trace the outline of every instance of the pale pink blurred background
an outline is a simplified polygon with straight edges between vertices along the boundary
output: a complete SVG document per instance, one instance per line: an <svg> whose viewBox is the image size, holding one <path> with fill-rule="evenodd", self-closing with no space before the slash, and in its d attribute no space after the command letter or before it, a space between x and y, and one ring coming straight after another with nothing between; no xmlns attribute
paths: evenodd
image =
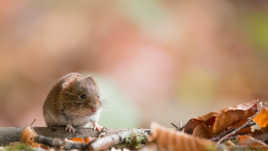
<svg viewBox="0 0 268 151"><path fill-rule="evenodd" d="M257 98L268 99L268 78L268 2L263 0L252 1L248 0L231 1L227 0L219 1L207 0L203 1L173 0L150 0L146 1L140 0L127 1L123 0L62 1L46 0L11 0L9 1L0 1L0 98L0 126L27 126L36 118L35 126L44 126L42 115L42 104L49 90L59 77L69 72L80 72L93 74L100 84L104 98L107 103L104 107L104 116L102 120L105 126L112 127L147 127L151 121L157 121L164 124L185 122L190 118L201 114ZM126 117L121 116L124 113Z"/></svg>

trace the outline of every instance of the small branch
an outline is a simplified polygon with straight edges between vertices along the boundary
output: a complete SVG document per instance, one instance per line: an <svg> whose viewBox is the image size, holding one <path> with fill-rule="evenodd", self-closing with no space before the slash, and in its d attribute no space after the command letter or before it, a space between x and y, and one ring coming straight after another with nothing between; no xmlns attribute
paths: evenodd
<svg viewBox="0 0 268 151"><path fill-rule="evenodd" d="M179 130L179 128L175 123L171 122L170 124L177 130Z"/></svg>
<svg viewBox="0 0 268 151"><path fill-rule="evenodd" d="M33 127L33 128L37 134L37 135L44 136L52 138L60 138L60 139L76 137L81 137L81 138L90 136L91 137L95 137L99 136L99 132L98 132L91 128L81 128L76 130L76 133L72 134L73 133L67 133L64 128L65 127ZM0 127L0 145L6 145L11 142L20 141L21 135L24 129L25 128L7 127ZM106 129L104 134L105 136L118 133L122 131L128 131L131 129Z"/></svg>
<svg viewBox="0 0 268 151"><path fill-rule="evenodd" d="M121 133L111 135L101 138L97 139L96 141L91 144L89 144L89 148L92 150L105 150L113 146L121 144L128 148L133 149L138 149L148 141L147 139L150 133L150 130L134 129L133 130L125 131L119 132Z"/></svg>
<svg viewBox="0 0 268 151"><path fill-rule="evenodd" d="M254 125L255 123L254 122L250 120L251 121L247 121L246 123L239 127L233 130L229 133L221 138L217 143L217 144L221 144L223 141L227 139L231 136L235 134L242 129L247 127L250 126Z"/></svg>
<svg viewBox="0 0 268 151"><path fill-rule="evenodd" d="M121 131L115 134L113 134L99 138L95 141L89 144L79 143L68 141L64 141L60 139L43 136L36 136L35 139L36 142L52 147L59 148L63 148L66 150L76 149L83 150L95 150L93 151L101 150L105 150L114 146L121 144L125 146L125 147L137 149L147 142L147 138L150 132L150 130L138 129L131 129L133 130L129 130Z"/></svg>
<svg viewBox="0 0 268 151"><path fill-rule="evenodd" d="M183 126L178 127L175 123L171 122L170 124L174 127L176 127L174 128L178 131L182 131L184 129L185 125Z"/></svg>
<svg viewBox="0 0 268 151"><path fill-rule="evenodd" d="M54 147L58 149L61 148L63 148L67 150L76 149L83 150L87 148L87 144L81 143L77 143L69 141L63 140L58 138L54 138L43 136L36 136L34 139L35 142L51 147Z"/></svg>
<svg viewBox="0 0 268 151"><path fill-rule="evenodd" d="M224 131L221 133L210 139L211 140L215 142L218 141L225 136L234 130L234 128Z"/></svg>
<svg viewBox="0 0 268 151"><path fill-rule="evenodd" d="M20 140L23 129L24 128L8 127L0 127L0 145L6 145L10 143L11 142L19 141Z"/></svg>

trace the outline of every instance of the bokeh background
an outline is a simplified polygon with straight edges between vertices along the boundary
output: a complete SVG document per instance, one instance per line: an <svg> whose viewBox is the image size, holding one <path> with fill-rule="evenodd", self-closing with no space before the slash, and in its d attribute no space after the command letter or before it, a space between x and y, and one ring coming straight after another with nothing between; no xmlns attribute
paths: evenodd
<svg viewBox="0 0 268 151"><path fill-rule="evenodd" d="M27 126L36 118L35 126L45 126L42 115L42 105L48 92L58 78L69 72L81 72L87 74L91 74L96 78L105 102L101 119L101 124L108 127L148 127L151 121L156 121L167 126L171 122L178 124L182 123L193 117L228 106L259 98L264 100L268 98L268 1L264 0L223 0L219 1L211 0L198 1L190 0L115 0L111 1L103 0L75 0L71 1L61 0L1 0L0 9L0 126Z"/></svg>

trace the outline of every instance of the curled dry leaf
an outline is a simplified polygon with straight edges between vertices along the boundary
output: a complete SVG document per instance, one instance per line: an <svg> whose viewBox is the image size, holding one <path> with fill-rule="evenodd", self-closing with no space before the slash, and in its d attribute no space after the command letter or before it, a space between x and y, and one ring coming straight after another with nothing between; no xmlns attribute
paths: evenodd
<svg viewBox="0 0 268 151"><path fill-rule="evenodd" d="M184 132L191 134L195 131L194 136L204 137L205 136L200 135L198 134L203 134L203 132L197 132L200 131L205 131L208 133L205 137L210 138L207 136L214 136L226 129L232 127L234 128L239 126L247 121L246 119L253 115L257 112L258 108L258 105L259 101L257 100L251 102L237 105L237 106L226 108L217 112L212 112L196 118L194 118L188 121L188 122L185 126ZM205 124L206 126L203 125L200 129L200 124ZM197 127L200 130L195 130ZM204 128L206 129L202 129L202 127Z"/></svg>
<svg viewBox="0 0 268 151"><path fill-rule="evenodd" d="M35 142L34 141L34 137L38 135L37 134L31 127L27 127L23 130L21 138L21 142L22 142L29 145L33 147L40 148L41 145Z"/></svg>
<svg viewBox="0 0 268 151"><path fill-rule="evenodd" d="M266 108L262 108L261 112L260 112L254 117L253 121L258 124L261 128L263 128L267 127L268 123L268 109Z"/></svg>
<svg viewBox="0 0 268 151"><path fill-rule="evenodd" d="M263 142L260 140L258 140L252 137L253 136L245 135L241 135L243 136L239 136L238 139L238 144L242 146L254 148L260 148L264 149L262 148L268 149L268 145Z"/></svg>
<svg viewBox="0 0 268 151"><path fill-rule="evenodd" d="M192 135L185 134L185 133L173 130L174 129L165 128L155 123L152 123L151 126L152 132L150 137L149 140L156 143L160 150L177 151L206 151L209 149L215 149L216 147L215 143L209 140L204 139L191 136Z"/></svg>

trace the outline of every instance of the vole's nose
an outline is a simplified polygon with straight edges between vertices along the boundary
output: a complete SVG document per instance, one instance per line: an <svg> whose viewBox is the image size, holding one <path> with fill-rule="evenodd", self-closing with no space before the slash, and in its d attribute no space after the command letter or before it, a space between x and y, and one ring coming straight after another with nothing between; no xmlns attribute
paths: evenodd
<svg viewBox="0 0 268 151"><path fill-rule="evenodd" d="M96 108L91 108L92 113L93 112L96 112L97 111Z"/></svg>

